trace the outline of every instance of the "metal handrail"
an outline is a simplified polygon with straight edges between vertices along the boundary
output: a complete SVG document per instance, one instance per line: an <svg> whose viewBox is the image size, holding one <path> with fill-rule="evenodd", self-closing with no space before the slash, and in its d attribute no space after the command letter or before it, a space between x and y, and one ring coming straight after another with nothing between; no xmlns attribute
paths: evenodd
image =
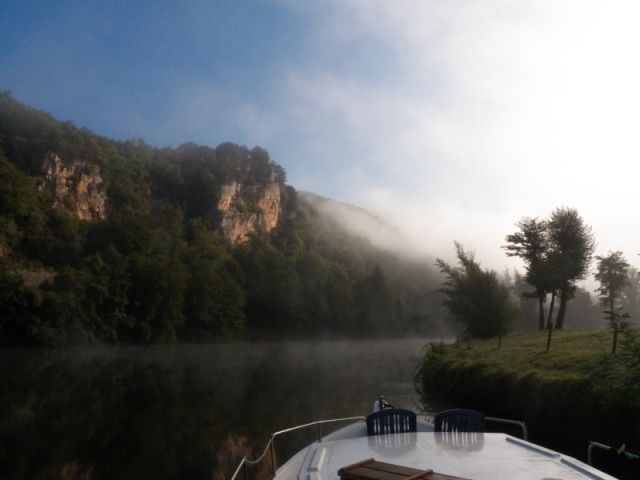
<svg viewBox="0 0 640 480"><path fill-rule="evenodd" d="M268 451L271 451L272 469L272 473L274 476L277 468L276 464L275 455L274 441L277 436L310 427L316 426L317 428L318 441L322 441L322 430L321 428L323 424L357 420L366 420L365 416L356 416L352 417L348 417L333 419L316 421L311 423L296 426L275 432L270 434L270 438L261 455L256 460L250 460L245 456L241 461L230 480L235 480L242 469L244 480L247 480L247 465L254 465L262 461L266 455Z"/></svg>
<svg viewBox="0 0 640 480"><path fill-rule="evenodd" d="M523 438L526 441L528 441L528 433L527 428L525 422L521 421L512 420L493 417L485 417L485 421L488 421L508 424L518 426L520 426L522 430Z"/></svg>
<svg viewBox="0 0 640 480"><path fill-rule="evenodd" d="M242 471L244 480L248 480L247 471L248 465L254 465L262 461L268 452L271 452L272 473L274 476L277 469L275 455L275 438L281 435L295 431L311 427L317 427L317 440L322 441L322 425L332 423L359 420L366 420L365 416L354 416L341 418L317 421L292 427L272 433L261 455L256 460L250 460L245 456L241 461L230 480L236 480L241 470ZM495 422L519 426L522 430L523 439L528 442L528 432L525 422L493 417L485 417L485 421ZM433 414L423 414L428 416ZM595 446L601 446L599 443Z"/></svg>
<svg viewBox="0 0 640 480"><path fill-rule="evenodd" d="M592 449L593 447L597 447L606 450L610 450L611 448L610 446L600 443L593 441L589 441L588 448L588 465L591 466L592 464Z"/></svg>

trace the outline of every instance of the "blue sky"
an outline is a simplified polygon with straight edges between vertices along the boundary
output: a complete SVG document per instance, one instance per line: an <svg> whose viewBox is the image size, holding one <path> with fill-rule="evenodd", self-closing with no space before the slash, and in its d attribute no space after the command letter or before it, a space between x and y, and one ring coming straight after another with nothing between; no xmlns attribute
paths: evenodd
<svg viewBox="0 0 640 480"><path fill-rule="evenodd" d="M599 254L620 249L634 266L640 249L639 191L640 69L636 51L640 43L640 8L632 1L508 0L258 0L252 1L0 0L0 89L10 89L17 100L114 139L141 138L158 148L192 142L212 146L228 141L268 149L273 160L285 168L291 186L362 206L402 228L418 250L453 261L454 239L473 251L483 266L499 270L515 265L499 248L522 216L545 217L556 207L575 207L595 232Z"/></svg>

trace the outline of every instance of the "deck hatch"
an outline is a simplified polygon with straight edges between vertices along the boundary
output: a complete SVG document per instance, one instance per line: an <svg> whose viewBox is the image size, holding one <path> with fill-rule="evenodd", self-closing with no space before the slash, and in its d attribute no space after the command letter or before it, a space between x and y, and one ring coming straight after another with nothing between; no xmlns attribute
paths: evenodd
<svg viewBox="0 0 640 480"><path fill-rule="evenodd" d="M326 456L326 448L322 447L315 450L312 460L309 467L309 472L315 472L319 471L323 468Z"/></svg>

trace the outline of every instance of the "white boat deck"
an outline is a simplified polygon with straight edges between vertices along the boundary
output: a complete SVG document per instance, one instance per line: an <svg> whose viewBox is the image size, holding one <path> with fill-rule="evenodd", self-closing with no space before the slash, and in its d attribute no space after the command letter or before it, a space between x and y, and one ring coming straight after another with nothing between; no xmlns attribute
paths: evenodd
<svg viewBox="0 0 640 480"><path fill-rule="evenodd" d="M383 462L419 470L431 469L436 473L477 480L509 479L514 480L537 479L615 479L575 459L508 435L499 433L440 433L423 431L419 432L345 438L326 437L320 442L314 443L278 470L275 479L321 480L337 480L339 469L370 458Z"/></svg>

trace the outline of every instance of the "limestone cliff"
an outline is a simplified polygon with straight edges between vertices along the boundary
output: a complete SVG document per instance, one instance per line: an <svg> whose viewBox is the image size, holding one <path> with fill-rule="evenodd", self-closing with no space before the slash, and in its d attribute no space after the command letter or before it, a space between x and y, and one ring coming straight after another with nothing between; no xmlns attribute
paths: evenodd
<svg viewBox="0 0 640 480"><path fill-rule="evenodd" d="M277 226L281 211L280 198L280 185L274 182L264 185L247 187L234 182L222 186L215 216L219 218L219 227L224 236L233 244L246 242L251 234L259 232L268 232ZM251 207L247 199L255 199L255 209Z"/></svg>
<svg viewBox="0 0 640 480"><path fill-rule="evenodd" d="M273 181L267 184L247 186L237 182L232 182L221 186L219 199L216 210L211 213L212 227L217 229L233 244L246 242L251 234L270 231L277 226L281 212L280 185ZM78 216L81 220L101 220L107 217L108 200L98 165L85 161L64 162L57 154L51 153L46 156L42 167L43 175L38 184L39 189L50 193L53 198L54 206L65 208Z"/></svg>
<svg viewBox="0 0 640 480"><path fill-rule="evenodd" d="M53 196L54 206L66 208L83 220L105 219L107 215L107 196L104 190L103 180L97 165L84 161L76 161L69 163L64 163L60 157L54 153L50 153L46 156L43 166L43 176L38 186L40 190L47 191Z"/></svg>

